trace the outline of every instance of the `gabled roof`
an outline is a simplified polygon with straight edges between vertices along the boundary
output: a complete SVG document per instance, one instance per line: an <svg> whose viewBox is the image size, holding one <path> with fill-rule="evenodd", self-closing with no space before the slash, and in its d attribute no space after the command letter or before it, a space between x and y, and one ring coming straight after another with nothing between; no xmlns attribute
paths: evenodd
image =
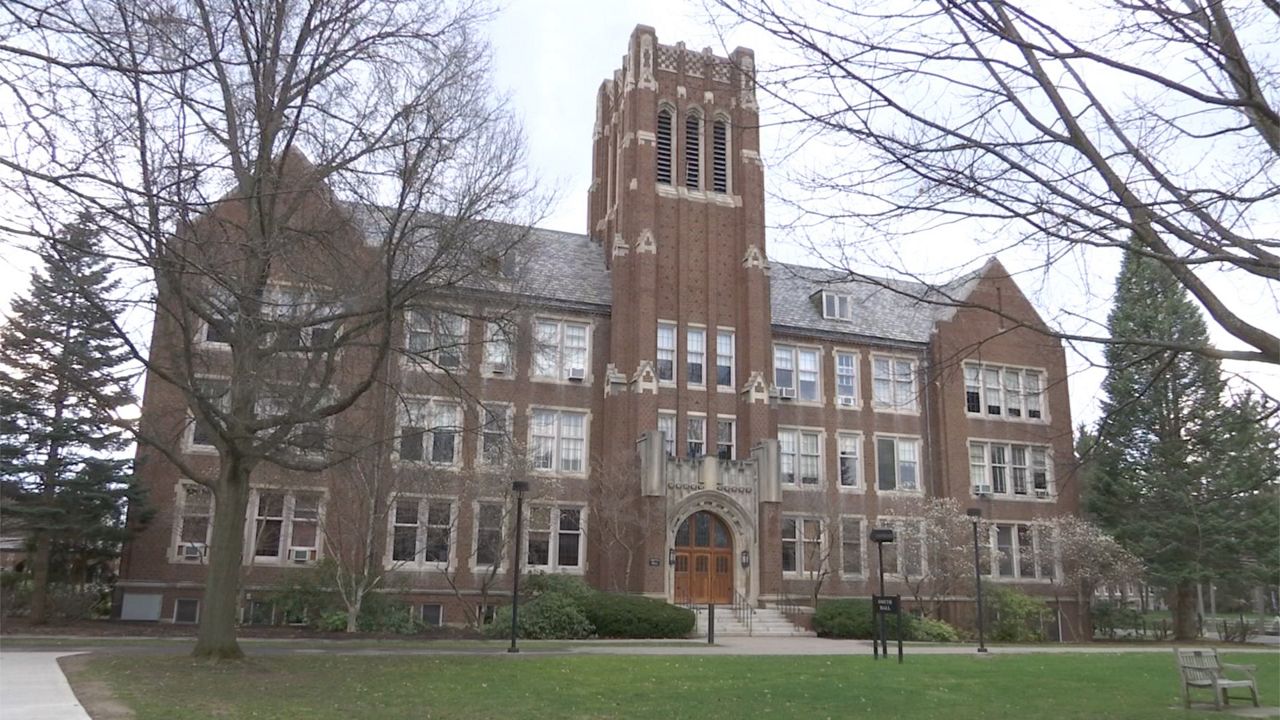
<svg viewBox="0 0 1280 720"><path fill-rule="evenodd" d="M939 286L887 278L880 278L831 269L817 268L773 262L771 266L771 296L772 324L776 327L801 331L843 334L913 343L928 343L936 323L950 319L956 310L956 303L963 302L986 271L986 266ZM851 296L854 309L851 319L824 319L820 300L813 295L825 290Z"/></svg>

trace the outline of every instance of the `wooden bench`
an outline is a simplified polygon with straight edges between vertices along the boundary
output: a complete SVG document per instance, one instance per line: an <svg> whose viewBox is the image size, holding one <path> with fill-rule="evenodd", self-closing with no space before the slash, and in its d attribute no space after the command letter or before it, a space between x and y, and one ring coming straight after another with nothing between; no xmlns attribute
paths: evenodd
<svg viewBox="0 0 1280 720"><path fill-rule="evenodd" d="M1190 689L1195 688L1209 689L1213 692L1215 708L1220 709L1231 702L1227 692L1232 688L1248 688L1251 694L1253 705L1258 708L1259 702L1255 676L1256 666L1227 664L1221 662L1216 649L1200 650L1174 649L1182 682L1182 690L1185 706L1190 709L1191 704ZM1225 675L1227 669L1248 674L1248 679L1229 680Z"/></svg>

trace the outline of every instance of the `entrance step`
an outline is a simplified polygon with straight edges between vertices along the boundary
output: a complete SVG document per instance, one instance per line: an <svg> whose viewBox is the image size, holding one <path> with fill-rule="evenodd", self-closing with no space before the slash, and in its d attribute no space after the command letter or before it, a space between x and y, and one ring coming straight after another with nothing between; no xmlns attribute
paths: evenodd
<svg viewBox="0 0 1280 720"><path fill-rule="evenodd" d="M780 612L774 609L752 608L749 624L738 620L730 606L716 607L715 625L716 636L789 637L803 636L812 637L816 634L796 626ZM705 607L694 608L696 617L695 628L695 635L703 636L707 635L707 611Z"/></svg>

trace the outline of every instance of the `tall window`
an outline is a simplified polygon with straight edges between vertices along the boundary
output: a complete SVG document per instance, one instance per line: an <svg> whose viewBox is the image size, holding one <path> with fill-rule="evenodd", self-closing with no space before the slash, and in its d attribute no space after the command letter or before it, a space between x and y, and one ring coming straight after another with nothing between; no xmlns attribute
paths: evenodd
<svg viewBox="0 0 1280 720"><path fill-rule="evenodd" d="M318 549L318 528L320 501L320 494L315 492L288 492L280 490L257 490L251 505L253 512L250 529L253 534L254 557L258 560L283 560L303 563L315 560Z"/></svg>
<svg viewBox="0 0 1280 720"><path fill-rule="evenodd" d="M719 387L733 388L734 384L735 338L734 330L719 330L717 334L716 351L716 382Z"/></svg>
<svg viewBox="0 0 1280 720"><path fill-rule="evenodd" d="M723 119L717 118L713 125L713 191L720 193L728 193L728 123Z"/></svg>
<svg viewBox="0 0 1280 720"><path fill-rule="evenodd" d="M656 157L657 163L656 182L668 185L672 184L672 159L673 155L672 142L673 113L670 108L663 107L658 110L657 122Z"/></svg>
<svg viewBox="0 0 1280 720"><path fill-rule="evenodd" d="M687 433L687 457L691 459L705 455L706 417L690 416L686 419Z"/></svg>
<svg viewBox="0 0 1280 720"><path fill-rule="evenodd" d="M839 483L841 488L849 489L859 487L861 436L856 434L841 433L838 437L839 465Z"/></svg>
<svg viewBox="0 0 1280 720"><path fill-rule="evenodd" d="M657 429L663 433L664 450L667 457L675 457L676 451L676 415L673 413L659 413L658 418L658 425Z"/></svg>
<svg viewBox="0 0 1280 720"><path fill-rule="evenodd" d="M877 489L889 491L919 491L919 439L893 436L885 437L876 437L877 467Z"/></svg>
<svg viewBox="0 0 1280 720"><path fill-rule="evenodd" d="M567 321L539 318L534 320L534 348L532 374L536 377L581 381L585 379L587 370L589 325Z"/></svg>
<svg viewBox="0 0 1280 720"><path fill-rule="evenodd" d="M910 359L887 357L873 357L873 403L876 407L904 411L917 411L916 374L916 362Z"/></svg>
<svg viewBox="0 0 1280 720"><path fill-rule="evenodd" d="M505 516L503 503L488 502L479 504L477 512L475 550L475 561L476 565L492 566L501 564L503 559L503 541Z"/></svg>
<svg viewBox="0 0 1280 720"><path fill-rule="evenodd" d="M226 380L202 378L195 383L195 389L199 396L206 401L217 411L225 413L230 409L229 387ZM190 445L194 447L214 447L216 432L212 426L204 420L203 415L199 414L192 420L189 431L190 435Z"/></svg>
<svg viewBox="0 0 1280 720"><path fill-rule="evenodd" d="M514 368L512 346L511 328L504 323L490 321L485 323L485 364L488 371L494 374L509 374L513 372Z"/></svg>
<svg viewBox="0 0 1280 720"><path fill-rule="evenodd" d="M510 407L502 405L482 405L480 409L481 431L481 460L483 464L493 466L501 465L506 461L508 448L510 443Z"/></svg>
<svg viewBox="0 0 1280 720"><path fill-rule="evenodd" d="M425 358L431 366L447 370L459 368L463 365L465 357L466 335L466 318L455 314L436 311L412 310L406 316L407 336L407 348L411 354Z"/></svg>
<svg viewBox="0 0 1280 720"><path fill-rule="evenodd" d="M997 523L992 526L988 543L994 540L994 550L990 572L998 577L1051 580L1056 576L1056 553L1049 528L1036 524L1014 523Z"/></svg>
<svg viewBox="0 0 1280 720"><path fill-rule="evenodd" d="M336 324L324 320L333 315L333 308L317 301L313 293L301 288L275 286L268 289L263 301L263 318L268 329L266 336L267 342L273 350L289 352L331 347L336 334Z"/></svg>
<svg viewBox="0 0 1280 720"><path fill-rule="evenodd" d="M793 397L805 401L816 402L819 398L819 383L820 361L819 349L814 348L799 348L787 345L775 345L775 385L782 397Z"/></svg>
<svg viewBox="0 0 1280 720"><path fill-rule="evenodd" d="M782 521L782 572L799 573L820 571L824 562L822 555L822 523L820 519L783 516Z"/></svg>
<svg viewBox="0 0 1280 720"><path fill-rule="evenodd" d="M453 514L452 502L444 500L413 498L400 498L396 503L392 519L391 558L393 562L401 562L447 566L449 562Z"/></svg>
<svg viewBox="0 0 1280 720"><path fill-rule="evenodd" d="M176 549L176 556L180 561L199 562L204 559L211 536L214 502L212 492L204 486L190 482L184 482L179 485L177 514L178 520L175 534L177 538Z"/></svg>
<svg viewBox="0 0 1280 720"><path fill-rule="evenodd" d="M408 399L400 409L398 453L398 460L410 462L427 462L444 465L457 464L461 421L461 408L455 403L433 399Z"/></svg>
<svg viewBox="0 0 1280 720"><path fill-rule="evenodd" d="M541 409L533 409L531 415L531 462L534 469L575 473L581 473L584 469L585 430L586 413Z"/></svg>
<svg viewBox="0 0 1280 720"><path fill-rule="evenodd" d="M861 518L849 517L841 517L841 574L847 577L854 576L859 576L863 574L862 544L863 524Z"/></svg>
<svg viewBox="0 0 1280 720"><path fill-rule="evenodd" d="M964 368L966 411L972 415L981 415L991 419L1005 419L1017 421L1038 421L1043 419L1043 373L1039 370L973 363L965 363Z"/></svg>
<svg viewBox="0 0 1280 720"><path fill-rule="evenodd" d="M726 419L722 418L717 420L716 424L717 428L717 458L724 460L732 460L735 456L734 450L735 440L735 421L732 419Z"/></svg>
<svg viewBox="0 0 1280 720"><path fill-rule="evenodd" d="M582 509L571 507L532 506L529 511L528 529L526 538L527 548L527 562L530 567L550 571L580 568L584 540L582 524Z"/></svg>
<svg viewBox="0 0 1280 720"><path fill-rule="evenodd" d="M657 376L659 381L668 382L674 382L674 373L676 353L676 325L671 323L659 323L657 327Z"/></svg>
<svg viewBox="0 0 1280 720"><path fill-rule="evenodd" d="M778 434L781 472L781 482L794 485L798 480L801 485L814 486L820 483L821 458L820 447L820 432L795 429L779 429Z"/></svg>
<svg viewBox="0 0 1280 720"><path fill-rule="evenodd" d="M706 333L705 329L695 328L687 329L686 354L687 382L692 385L701 385L705 383Z"/></svg>
<svg viewBox="0 0 1280 720"><path fill-rule="evenodd" d="M689 112L685 121L685 142L684 146L685 162L685 186L691 189L701 189L701 150L702 118L700 113L695 110Z"/></svg>
<svg viewBox="0 0 1280 720"><path fill-rule="evenodd" d="M837 352L835 373L837 404L841 406L853 407L857 405L858 388L857 371L857 355L849 352Z"/></svg>
<svg viewBox="0 0 1280 720"><path fill-rule="evenodd" d="M881 525L892 527L895 532L895 542L884 544L884 569L887 574L894 574L910 578L919 578L925 573L925 533L923 521L911 518L881 519Z"/></svg>
<svg viewBox="0 0 1280 720"><path fill-rule="evenodd" d="M1049 448L1044 446L1000 443L970 440L969 445L969 459L971 479L974 494L981 495L991 494L1048 499L1050 495Z"/></svg>

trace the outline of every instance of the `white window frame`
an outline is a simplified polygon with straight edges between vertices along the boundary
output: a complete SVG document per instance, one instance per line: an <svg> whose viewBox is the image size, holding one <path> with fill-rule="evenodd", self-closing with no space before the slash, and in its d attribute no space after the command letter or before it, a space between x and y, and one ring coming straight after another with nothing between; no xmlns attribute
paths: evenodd
<svg viewBox="0 0 1280 720"><path fill-rule="evenodd" d="M678 346L678 335L679 329L676 323L664 321L658 321L655 339L656 343L655 376L659 384L674 385L678 374L678 364L677 360ZM664 360L669 361L670 377L663 377L662 364ZM663 342L668 335L670 340L669 344Z"/></svg>
<svg viewBox="0 0 1280 720"><path fill-rule="evenodd" d="M479 428L475 462L477 466L492 468L501 468L513 456L515 449L513 439L514 405L506 402L480 402L476 408ZM496 463L491 460L486 452L488 440L498 434L490 426L489 417L501 414L503 425L502 457Z"/></svg>
<svg viewBox="0 0 1280 720"><path fill-rule="evenodd" d="M450 398L427 396L412 396L399 403L397 411L396 442L393 448L393 460L398 463L446 468L456 468L462 465L463 448L464 412L461 404ZM452 458L447 461L433 460L436 428L443 430L451 427L454 436ZM422 434L422 457L418 459L408 459L401 456L404 440L408 435L403 430L408 427L419 428ZM440 425L434 424L442 409L452 408L454 415L454 425Z"/></svg>
<svg viewBox="0 0 1280 720"><path fill-rule="evenodd" d="M458 503L455 498L437 495L402 494L395 498L387 519L387 539L385 559L385 566L388 570L397 568L428 571L447 571L455 566L457 558L456 542L457 538ZM407 524L397 523L397 505L402 502L417 502L417 513L414 551L412 560L395 560L395 527L407 527ZM446 546L447 561L425 560L426 540L431 529L441 527L430 523L430 510L432 505L447 505L449 511Z"/></svg>
<svg viewBox="0 0 1280 720"><path fill-rule="evenodd" d="M715 455L719 458L729 460L737 460L736 433L737 429L736 416L720 415L716 417L716 450ZM722 457L722 450L726 445L728 449L728 457ZM723 431L727 423L728 431L726 443L726 436Z"/></svg>
<svg viewBox="0 0 1280 720"><path fill-rule="evenodd" d="M484 324L483 372L486 376L501 378L514 378L516 373L515 335L513 323L502 321L487 320ZM506 368L499 373L494 370Z"/></svg>
<svg viewBox="0 0 1280 720"><path fill-rule="evenodd" d="M539 474L560 475L578 477L584 477L588 475L591 413L584 409L533 405L528 410L528 449L532 471ZM551 438L551 468L537 467L533 455L536 446L535 437ZM563 469L567 458L566 443L576 441L581 443L580 450L579 469ZM582 416L582 437L567 437L564 433L564 420L567 415ZM535 418L538 413L548 413L554 416L552 426L552 435L535 435Z"/></svg>
<svg viewBox="0 0 1280 720"><path fill-rule="evenodd" d="M195 436L197 421L194 412L189 406L184 405L187 418L187 426L184 430L182 443L184 451L193 454L217 454L217 447L211 444L197 443ZM197 387L208 385L221 385L224 389L221 395L216 399L215 404L224 412L229 411L229 377L201 375L196 377L194 383Z"/></svg>
<svg viewBox="0 0 1280 720"><path fill-rule="evenodd" d="M967 443L969 463L970 495L974 497L991 495L1006 500L1045 502L1053 502L1057 495L1054 474L1053 449L1051 445L1032 443L1021 443L984 438L970 437ZM1017 493L1017 471L1020 467L1024 472L1025 493ZM1003 489L997 486L997 471L1003 467L1004 477ZM995 449L1002 449L1004 463L994 462ZM1023 451L1023 463L1015 463L1015 452L1018 448ZM1044 488L1037 487L1037 475L1041 471L1044 475ZM1042 456L1043 466L1036 460L1037 452Z"/></svg>
<svg viewBox="0 0 1280 720"><path fill-rule="evenodd" d="M686 385L694 387L704 387L707 379L707 329L704 327L691 325L686 327L685 340L685 365ZM695 365L700 369L696 378L692 372Z"/></svg>
<svg viewBox="0 0 1280 720"><path fill-rule="evenodd" d="M288 488L277 486L255 486L250 489L245 531L246 564L259 565L304 566L313 565L323 557L323 525L327 494L323 488ZM258 516L260 499L264 493L280 494L284 496L279 543L280 553L275 556L257 554L258 532ZM296 545L294 536L296 522L303 522L296 517L298 495L316 496L315 540L312 546ZM295 563L291 557L294 548L311 550L310 557L305 563Z"/></svg>
<svg viewBox="0 0 1280 720"><path fill-rule="evenodd" d="M414 367L431 372L454 373L466 372L469 341L469 322L466 316L445 308L410 308L404 314L406 357ZM414 339L418 336L425 336L426 347L419 349L414 346L420 344ZM445 359L456 356L456 364L451 364ZM425 358L425 362L415 360L415 358Z"/></svg>
<svg viewBox="0 0 1280 720"><path fill-rule="evenodd" d="M853 579L860 579L868 577L867 555L868 537L868 524L866 516L854 514L844 514L839 517L840 523L840 556L838 573L842 578ZM858 543L858 572L852 573L846 571L847 525L849 521L857 522L857 528L855 532Z"/></svg>
<svg viewBox="0 0 1280 720"><path fill-rule="evenodd" d="M283 318L285 323L291 324L330 310L326 305L316 300L315 292L300 285L286 284L273 284L267 287L262 308L262 316L269 321L275 321ZM299 346L293 349L282 348L277 352L302 353L311 351L314 343L316 331L328 329L336 332L336 323L327 327L325 323L317 322L299 327ZM267 332L268 344L275 343Z"/></svg>
<svg viewBox="0 0 1280 720"><path fill-rule="evenodd" d="M837 349L833 349L832 354L833 376L833 393L836 399L835 403L837 408L856 410L860 408L860 353L856 351ZM848 375L852 374L852 394L842 392L840 380L842 375ZM851 373L842 373L841 359L848 359L850 363L847 367Z"/></svg>
<svg viewBox="0 0 1280 720"><path fill-rule="evenodd" d="M824 319L852 320L854 300L850 294L833 292L829 290L823 290L821 294L821 304Z"/></svg>
<svg viewBox="0 0 1280 720"><path fill-rule="evenodd" d="M203 485L187 479L181 479L175 484L174 517L170 547L168 558L171 563L186 564L203 564L206 560L212 536L216 500L211 490ZM187 508L187 488L193 488L208 495L209 503L208 514L190 515L190 517L207 517L204 541L186 541L182 540L184 527L188 517ZM183 552L186 545L198 544L200 552L198 558L188 559Z"/></svg>
<svg viewBox="0 0 1280 720"><path fill-rule="evenodd" d="M509 517L513 510L510 502L500 498L483 498L472 502L472 516L470 566L472 570L485 574L492 572L497 573L505 572L506 563L511 549L506 545L507 537L510 532L509 523ZM499 525L499 546L496 563L481 562L479 558L481 521L481 509L485 506L498 506L501 510Z"/></svg>
<svg viewBox="0 0 1280 720"><path fill-rule="evenodd" d="M836 485L843 492L860 492L865 488L864 473L863 448L863 435L859 432L838 431L836 435ZM846 457L854 458L853 469L853 484L845 484L844 479L843 464Z"/></svg>
<svg viewBox="0 0 1280 720"><path fill-rule="evenodd" d="M872 380L872 405L877 411L910 414L919 414L919 359L913 356L872 353L871 358ZM909 383L909 402L899 402L898 395L903 385ZM888 382L888 399L883 397L881 389ZM888 375L880 373L881 363L887 363ZM908 363L908 370L904 372L901 363Z"/></svg>
<svg viewBox="0 0 1280 720"><path fill-rule="evenodd" d="M735 386L736 340L736 333L734 329L721 327L716 331L716 363L715 367L717 388L722 391L733 392ZM720 367L728 367L728 383L720 382ZM727 345L725 341L727 337Z"/></svg>
<svg viewBox="0 0 1280 720"><path fill-rule="evenodd" d="M531 324L532 336L531 356L529 374L531 380L541 382L571 383L589 385L592 379L592 339L594 327L592 322L583 319L542 315L534 316ZM570 329L582 331L584 343L582 349L582 364L580 368L569 360L570 348L568 338ZM554 367L548 372L544 372L539 359L540 351L544 348L554 350ZM555 337L552 341L541 336L544 326L555 326ZM581 369L583 378L579 380L569 380L570 371L575 369ZM575 346L573 350L580 350Z"/></svg>
<svg viewBox="0 0 1280 720"><path fill-rule="evenodd" d="M1049 423L1049 417L1045 379L1048 373L1044 368L986 363L968 361L963 364L962 375L965 413L969 418L1040 424ZM978 411L972 410L969 403L971 394L976 394ZM1018 397L1015 404L1008 400L1013 393ZM1009 415L1012 410L1019 412L1017 416ZM1032 412L1038 413L1040 417L1031 417ZM1029 390L1033 385L1037 389Z"/></svg>
<svg viewBox="0 0 1280 720"><path fill-rule="evenodd" d="M781 569L784 577L799 578L822 572L829 561L826 551L828 540L824 527L826 520L819 516L807 514L783 513L782 518L783 523L780 534L782 547L790 542L795 544L796 567L792 570ZM810 567L808 551L813 544L817 544L817 566ZM788 521L795 522L796 537L790 538L786 537L786 525ZM807 532L809 523L816 523L816 539L811 538ZM786 553L780 553L780 567L782 556Z"/></svg>
<svg viewBox="0 0 1280 720"><path fill-rule="evenodd" d="M707 419L704 414L691 412L686 414L685 431L685 455L687 459L693 459L707 455ZM693 446L696 443L701 445L701 452L695 454Z"/></svg>
<svg viewBox="0 0 1280 720"><path fill-rule="evenodd" d="M1022 520L993 520L987 526L988 565L985 574L989 579L999 582L1044 583L1051 583L1061 575L1060 559L1058 544L1052 539L1053 531L1052 527L1044 523ZM1000 527L1010 528L1011 548L1010 566L1011 574L1005 575L1001 573L1000 561L996 554L999 549L998 536ZM1022 542L1018 531L1019 527L1026 527L1030 529L1032 544L1031 558L1032 570L1031 575L1022 575ZM1045 560L1051 563L1052 575L1046 577L1043 571ZM1047 552L1050 557L1046 558L1041 554ZM1047 534L1049 547L1045 548Z"/></svg>
<svg viewBox="0 0 1280 720"><path fill-rule="evenodd" d="M917 435L883 434L876 433L873 438L875 449L875 489L879 494L896 493L918 495L923 493L924 478L923 455L923 445L922 438ZM888 440L894 442L894 488L882 488L880 480L880 457L882 440ZM913 443L915 447L915 479L916 487L903 489L902 484L902 466L904 462L900 449L903 443Z"/></svg>
<svg viewBox="0 0 1280 720"><path fill-rule="evenodd" d="M528 506L526 511L528 515L524 524L522 543L523 561L529 570L539 570L552 573L583 574L586 570L588 508L584 505L569 503L533 503ZM565 510L576 510L579 514L577 565L562 565L559 561L559 535L565 531L561 529L561 513ZM533 564L528 557L529 539L531 532L548 532L548 564ZM532 524L534 510L549 509L549 526L545 529L535 529Z"/></svg>
<svg viewBox="0 0 1280 720"><path fill-rule="evenodd" d="M424 625L430 627L445 627L445 609L443 603L421 603L418 607L418 620ZM438 619L436 624L432 624L427 622L424 616L426 607L435 607L439 609L438 614Z"/></svg>
<svg viewBox="0 0 1280 720"><path fill-rule="evenodd" d="M780 393L785 388L790 388L794 395L793 400L798 403L819 404L823 402L822 361L821 347L786 343L775 343L773 347L774 357L774 385ZM814 388L813 397L803 397L801 390L801 373L811 374ZM785 386L779 382L778 374L780 370L789 370L792 374L791 383ZM812 356L815 366L812 370L801 370L801 357ZM790 368L780 368L778 361L783 358L787 359Z"/></svg>
<svg viewBox="0 0 1280 720"><path fill-rule="evenodd" d="M887 544L885 551L891 558L893 566L885 570L887 575L917 579L928 575L929 571L925 522L922 518L910 516L880 516L876 522L876 527L891 527L895 534L895 542ZM905 528L909 525L915 525L915 538L918 542L912 544L919 559L919 573L905 574L906 564L903 558L902 548L906 546L906 537Z"/></svg>
<svg viewBox="0 0 1280 720"><path fill-rule="evenodd" d="M825 433L821 428L794 426L785 426L778 429L780 468L786 465L784 455L790 455L792 468L791 481L786 480L786 471L780 471L780 481L784 487L804 489L817 489L822 487L824 474L824 457ZM806 482L803 467L806 457L814 465L817 474L813 482ZM806 443L816 451L812 452L806 451ZM784 448L791 447L789 451Z"/></svg>
<svg viewBox="0 0 1280 720"><path fill-rule="evenodd" d="M677 442L676 438L678 423L677 421L678 417L676 412L672 411L659 411L657 422L657 429L663 433L664 447L664 452L668 458L672 458L676 457L676 452Z"/></svg>

